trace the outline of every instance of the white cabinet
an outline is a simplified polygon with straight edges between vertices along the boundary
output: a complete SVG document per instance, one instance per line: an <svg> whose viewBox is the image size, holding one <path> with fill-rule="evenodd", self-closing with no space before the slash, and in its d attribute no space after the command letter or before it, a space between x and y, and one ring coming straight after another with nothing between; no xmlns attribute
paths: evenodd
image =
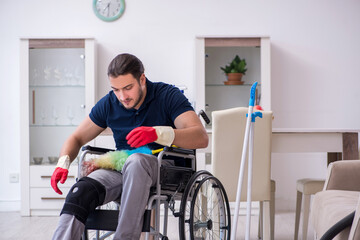
<svg viewBox="0 0 360 240"><path fill-rule="evenodd" d="M50 186L50 179L58 160L50 161L52 157L56 158L64 141L75 130L78 125L90 111L95 102L95 39L20 39L20 88L21 104L20 119L21 141L20 145L21 159L21 214L26 216L33 215L58 215L70 186L74 184L77 170L76 163L71 165L68 179L66 183L60 187L65 195L57 195Z"/></svg>
<svg viewBox="0 0 360 240"><path fill-rule="evenodd" d="M54 170L54 165L31 165L29 178L30 178L29 188L30 204L30 211L31 215L59 215L63 205L66 196L72 185L76 182L77 172L77 166L74 164L72 164L69 170L68 178L64 184L59 184L59 189L63 192L63 196L58 194L50 187L50 182L51 176Z"/></svg>
<svg viewBox="0 0 360 240"><path fill-rule="evenodd" d="M257 104L260 104L264 110L271 110L271 87L270 58L270 38L261 36L230 37L228 36L200 36L196 38L196 52L195 56L196 70L196 99L195 104L196 112L204 109L211 120L211 111L237 107L247 107L249 102L251 84L258 81L257 93ZM236 55L247 61L247 74L243 77L244 85L225 85L226 75L222 73L221 67L229 64ZM198 166L203 166L211 164L211 145L207 149L198 151L197 157L198 161ZM210 137L211 137L211 125L206 126Z"/></svg>

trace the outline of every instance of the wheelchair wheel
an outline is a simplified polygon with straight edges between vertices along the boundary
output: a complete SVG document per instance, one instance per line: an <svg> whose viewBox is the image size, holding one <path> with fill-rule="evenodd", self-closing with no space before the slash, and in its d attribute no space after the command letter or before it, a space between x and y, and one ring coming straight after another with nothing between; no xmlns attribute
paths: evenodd
<svg viewBox="0 0 360 240"><path fill-rule="evenodd" d="M203 170L200 171L196 172L195 172L190 179L184 190L184 192L181 199L179 214L180 212L179 221L179 235L180 239L184 240L186 239L190 239L190 213L192 196L194 196L195 191L199 183L205 178L213 175L207 171Z"/></svg>
<svg viewBox="0 0 360 240"><path fill-rule="evenodd" d="M224 188L219 180L213 176L206 176L197 185L193 196L192 197L190 207L190 218L186 221L188 225L189 231L185 239L197 240L200 239L222 239L226 240L230 239L231 218L229 205L226 193Z"/></svg>

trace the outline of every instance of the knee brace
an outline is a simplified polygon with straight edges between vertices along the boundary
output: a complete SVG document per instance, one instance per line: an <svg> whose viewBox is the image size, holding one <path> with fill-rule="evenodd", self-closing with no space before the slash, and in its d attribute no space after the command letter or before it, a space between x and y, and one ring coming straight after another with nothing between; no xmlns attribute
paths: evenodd
<svg viewBox="0 0 360 240"><path fill-rule="evenodd" d="M104 186L99 182L91 178L87 177L83 177L75 184L73 186L70 190L65 200L65 203L61 212L61 214L65 213L68 214L73 215L80 221L85 224L87 218L90 212L94 210L99 205L103 204L105 196L106 191Z"/></svg>

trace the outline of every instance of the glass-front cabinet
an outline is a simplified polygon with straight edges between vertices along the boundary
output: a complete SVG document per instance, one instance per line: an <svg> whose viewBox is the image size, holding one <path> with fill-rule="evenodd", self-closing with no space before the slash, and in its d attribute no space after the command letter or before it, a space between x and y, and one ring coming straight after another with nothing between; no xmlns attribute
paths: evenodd
<svg viewBox="0 0 360 240"><path fill-rule="evenodd" d="M271 74L270 67L271 63L270 50L270 37L266 36L198 36L196 39L195 65L196 63L196 102L195 100L196 111L205 110L210 119L213 111L227 109L237 107L248 107L251 86L254 82L258 82L256 97L256 104L261 105L264 110L271 110ZM236 55L241 59L245 59L247 64L246 66L247 70L241 84L230 84L221 68L229 65ZM206 125L207 130L210 142L207 148L197 151L197 163L198 169L202 169L211 170L211 137L212 128L211 123Z"/></svg>
<svg viewBox="0 0 360 240"><path fill-rule="evenodd" d="M22 215L58 215L68 190L75 181L77 168L75 160L72 164L66 184L62 185L63 195L58 195L51 189L50 182L51 175L57 162L60 149L66 139L89 112L95 101L95 44L93 39L21 39L20 47L21 109L21 187L22 192L21 199L21 209Z"/></svg>

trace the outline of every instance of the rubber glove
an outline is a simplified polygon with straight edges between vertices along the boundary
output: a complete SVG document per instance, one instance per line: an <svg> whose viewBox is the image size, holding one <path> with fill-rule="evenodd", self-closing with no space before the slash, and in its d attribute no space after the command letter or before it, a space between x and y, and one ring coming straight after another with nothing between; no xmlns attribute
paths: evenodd
<svg viewBox="0 0 360 240"><path fill-rule="evenodd" d="M171 146L174 140L175 136L174 129L171 127L167 126L163 126L147 127L142 126L134 129L126 136L126 141L127 139L129 146L137 148L143 146L149 143L155 142L162 145L167 146Z"/></svg>
<svg viewBox="0 0 360 240"><path fill-rule="evenodd" d="M61 185L62 184L66 181L68 175L68 171L70 164L70 159L68 155L67 155L60 157L57 164L55 169L51 178L51 185L55 192L61 195L62 195L62 193L60 189L59 189L57 185L60 180Z"/></svg>

